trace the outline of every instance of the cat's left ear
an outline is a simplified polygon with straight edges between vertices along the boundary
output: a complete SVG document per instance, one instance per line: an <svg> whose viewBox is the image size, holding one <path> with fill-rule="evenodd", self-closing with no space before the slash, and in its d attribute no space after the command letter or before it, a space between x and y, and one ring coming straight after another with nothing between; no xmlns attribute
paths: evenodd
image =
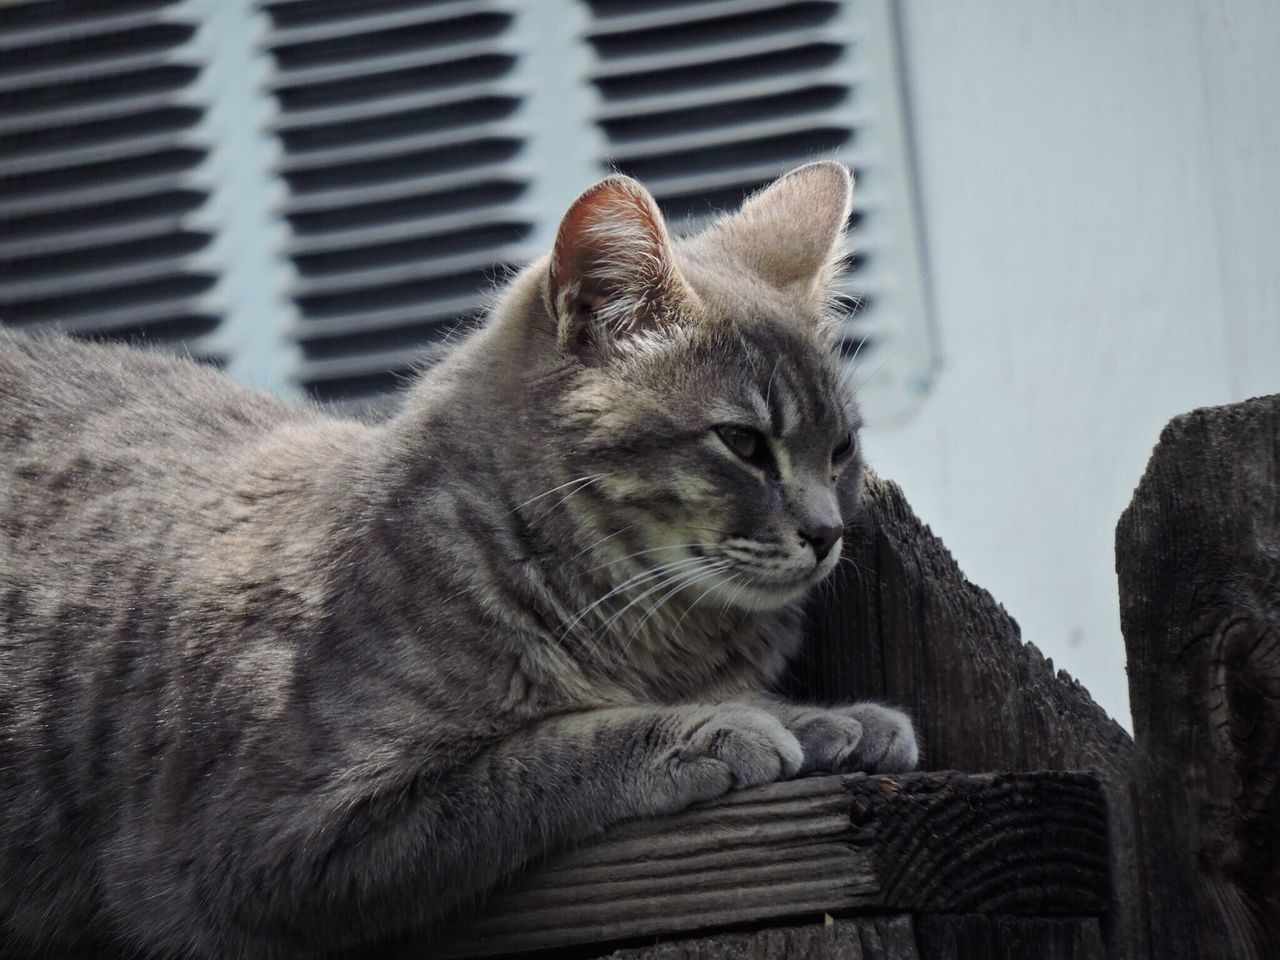
<svg viewBox="0 0 1280 960"><path fill-rule="evenodd" d="M705 237L728 251L752 271L777 288L823 298L844 257L843 234L852 208L853 178L844 164L822 160L794 169L746 200L738 212L711 227Z"/></svg>
<svg viewBox="0 0 1280 960"><path fill-rule="evenodd" d="M547 303L558 322L558 339L562 348L589 364L599 363L637 336L667 325L683 303L694 296L674 264L669 234L655 200L637 180L614 174L588 189L570 206L559 227L547 279Z"/></svg>

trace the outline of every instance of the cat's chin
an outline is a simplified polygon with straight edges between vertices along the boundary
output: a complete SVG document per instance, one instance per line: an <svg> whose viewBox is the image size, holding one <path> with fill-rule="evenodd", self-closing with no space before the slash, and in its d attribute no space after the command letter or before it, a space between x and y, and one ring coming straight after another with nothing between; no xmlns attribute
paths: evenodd
<svg viewBox="0 0 1280 960"><path fill-rule="evenodd" d="M755 612L767 612L781 609L801 601L832 573L839 559L838 549L806 575L790 580L771 581L756 577L743 584L735 578L718 587L715 593L720 602L732 607Z"/></svg>
<svg viewBox="0 0 1280 960"><path fill-rule="evenodd" d="M759 582L743 587L729 585L719 591L723 594L720 600L740 609L755 612L768 612L781 609L802 600L816 585L823 576L812 576L788 583L767 583Z"/></svg>

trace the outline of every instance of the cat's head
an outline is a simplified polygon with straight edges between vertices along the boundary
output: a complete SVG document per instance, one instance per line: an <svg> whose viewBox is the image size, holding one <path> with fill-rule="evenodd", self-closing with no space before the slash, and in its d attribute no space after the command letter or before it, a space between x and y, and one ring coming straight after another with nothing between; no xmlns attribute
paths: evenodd
<svg viewBox="0 0 1280 960"><path fill-rule="evenodd" d="M650 576L639 581L656 600L682 588L707 603L768 610L794 601L830 572L840 558L842 529L855 505L861 485L860 420L847 368L836 354L830 286L843 256L842 236L851 206L852 180L843 165L820 161L794 170L697 235L673 240L653 199L638 182L613 175L586 191L566 212L541 285L542 305L555 327L555 351L571 371L550 412L558 431L555 445L569 478L598 477L567 502L595 561L615 564L617 576Z"/></svg>

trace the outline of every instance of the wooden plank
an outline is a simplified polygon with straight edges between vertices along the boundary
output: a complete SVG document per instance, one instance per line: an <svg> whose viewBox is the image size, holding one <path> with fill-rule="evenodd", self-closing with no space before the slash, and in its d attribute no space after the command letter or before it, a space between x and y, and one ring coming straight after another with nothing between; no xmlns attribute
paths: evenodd
<svg viewBox="0 0 1280 960"><path fill-rule="evenodd" d="M827 916L825 923L805 926L772 928L765 930L675 941L648 947L617 950L601 960L925 960L917 950L911 916L900 916L836 919Z"/></svg>
<svg viewBox="0 0 1280 960"><path fill-rule="evenodd" d="M1272 958L1280 956L1280 395L1180 416L1167 426L1116 532L1116 551L1134 722L1140 757L1136 795L1143 836L1143 884L1139 892L1147 904L1153 958Z"/></svg>
<svg viewBox="0 0 1280 960"><path fill-rule="evenodd" d="M1106 952L1097 918L1043 918L969 914L965 915L907 915L841 918L826 917L823 923L687 939L614 951L599 960L1105 960Z"/></svg>
<svg viewBox="0 0 1280 960"><path fill-rule="evenodd" d="M833 589L819 591L810 610L811 635L787 678L786 692L795 699L827 703L874 699L907 707L922 735L924 768L972 771L1059 769L1095 769L1102 777L1108 800L1114 897L1105 930L1111 957L1146 958L1145 927L1139 923L1135 898L1138 876L1132 818L1133 742L1091 699L1086 690L1021 639L1017 624L990 594L968 581L944 545L916 518L898 486L869 473L863 511L845 532L845 561L833 576Z"/></svg>
<svg viewBox="0 0 1280 960"><path fill-rule="evenodd" d="M1106 960L1106 953L1098 921L1093 918L1034 918L976 915L946 916L922 916L914 927L921 960Z"/></svg>
<svg viewBox="0 0 1280 960"><path fill-rule="evenodd" d="M691 932L739 924L857 910L885 913L983 911L1101 915L1107 904L1106 818L1100 785L1090 774L1064 773L962 775L932 772L898 777L856 775L814 778L747 790L664 820L632 823L552 859L494 897L483 913L455 929L440 956L470 957Z"/></svg>

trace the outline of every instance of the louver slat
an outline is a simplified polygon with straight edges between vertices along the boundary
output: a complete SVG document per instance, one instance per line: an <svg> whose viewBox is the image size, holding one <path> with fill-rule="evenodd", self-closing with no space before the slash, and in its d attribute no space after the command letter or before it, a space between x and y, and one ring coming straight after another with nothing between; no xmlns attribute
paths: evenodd
<svg viewBox="0 0 1280 960"><path fill-rule="evenodd" d="M180 128L150 134L143 118L129 117L113 128L102 132L102 139L77 147L59 149L56 144L38 152L32 149L30 141L19 134L4 137L3 149L6 157L0 160L0 178L36 175L140 160L174 150L204 151L205 146L190 139L187 130ZM193 118L185 117L174 121L175 125L190 123Z"/></svg>
<svg viewBox="0 0 1280 960"><path fill-rule="evenodd" d="M337 183L327 187L322 180L306 193L290 197L283 208L298 229L295 243L304 244L313 236L358 229L369 226L376 230L383 224L404 220L415 221L419 216L444 215L478 206L489 206L514 202L521 197L532 174L527 169L513 164L494 164L434 175L411 175L401 179L365 183Z"/></svg>
<svg viewBox="0 0 1280 960"><path fill-rule="evenodd" d="M152 237L162 237L182 231L185 220L180 216L162 216L121 222L110 222L102 226L88 224L51 233L23 232L0 240L0 260L29 256L64 254L92 251L103 243L128 243Z"/></svg>
<svg viewBox="0 0 1280 960"><path fill-rule="evenodd" d="M272 38L273 46L285 54L302 46L327 41L331 47L349 47L367 51L383 34L383 42L416 46L413 40L405 37L403 31L433 27L467 16L474 17L478 15L505 16L511 12L510 5L500 2L478 2L474 0L438 0L434 3L390 3L379 11L376 4L329 4L330 12L326 19L305 21L289 27L287 10L305 8L308 4L266 3L271 8L277 25ZM473 19L471 29L483 29L482 25ZM313 9L320 10L322 5L311 5Z"/></svg>
<svg viewBox="0 0 1280 960"><path fill-rule="evenodd" d="M51 326L79 334L136 337L183 343L201 353L200 339L216 327L221 319L210 294L218 276L206 256L213 234L198 218L209 193L198 172L209 150L197 132L204 112L192 93L201 67L191 48L198 27L196 11L180 0L123 0L117 3L15 3L0 7L0 322L17 326Z"/></svg>
<svg viewBox="0 0 1280 960"><path fill-rule="evenodd" d="M528 258L527 239L536 221L524 198L530 181L518 160L525 138L517 117L524 94L513 81L517 51L512 39L513 5L499 0L375 0L265 0L260 4L273 24L265 43L277 67L269 85L280 107L274 127L283 151L278 168L289 192L281 208L293 235L286 248L297 275L290 292L298 311L292 331L303 354L295 378L316 398L359 404L374 403L459 320L479 310L501 266Z"/></svg>
<svg viewBox="0 0 1280 960"><path fill-rule="evenodd" d="M30 0L25 3L13 3L0 20L3 31L0 35L0 52L19 51L36 44L79 39L86 36L139 27L153 26L169 0L131 3L101 3L96 6L90 3L51 3L47 0Z"/></svg>

